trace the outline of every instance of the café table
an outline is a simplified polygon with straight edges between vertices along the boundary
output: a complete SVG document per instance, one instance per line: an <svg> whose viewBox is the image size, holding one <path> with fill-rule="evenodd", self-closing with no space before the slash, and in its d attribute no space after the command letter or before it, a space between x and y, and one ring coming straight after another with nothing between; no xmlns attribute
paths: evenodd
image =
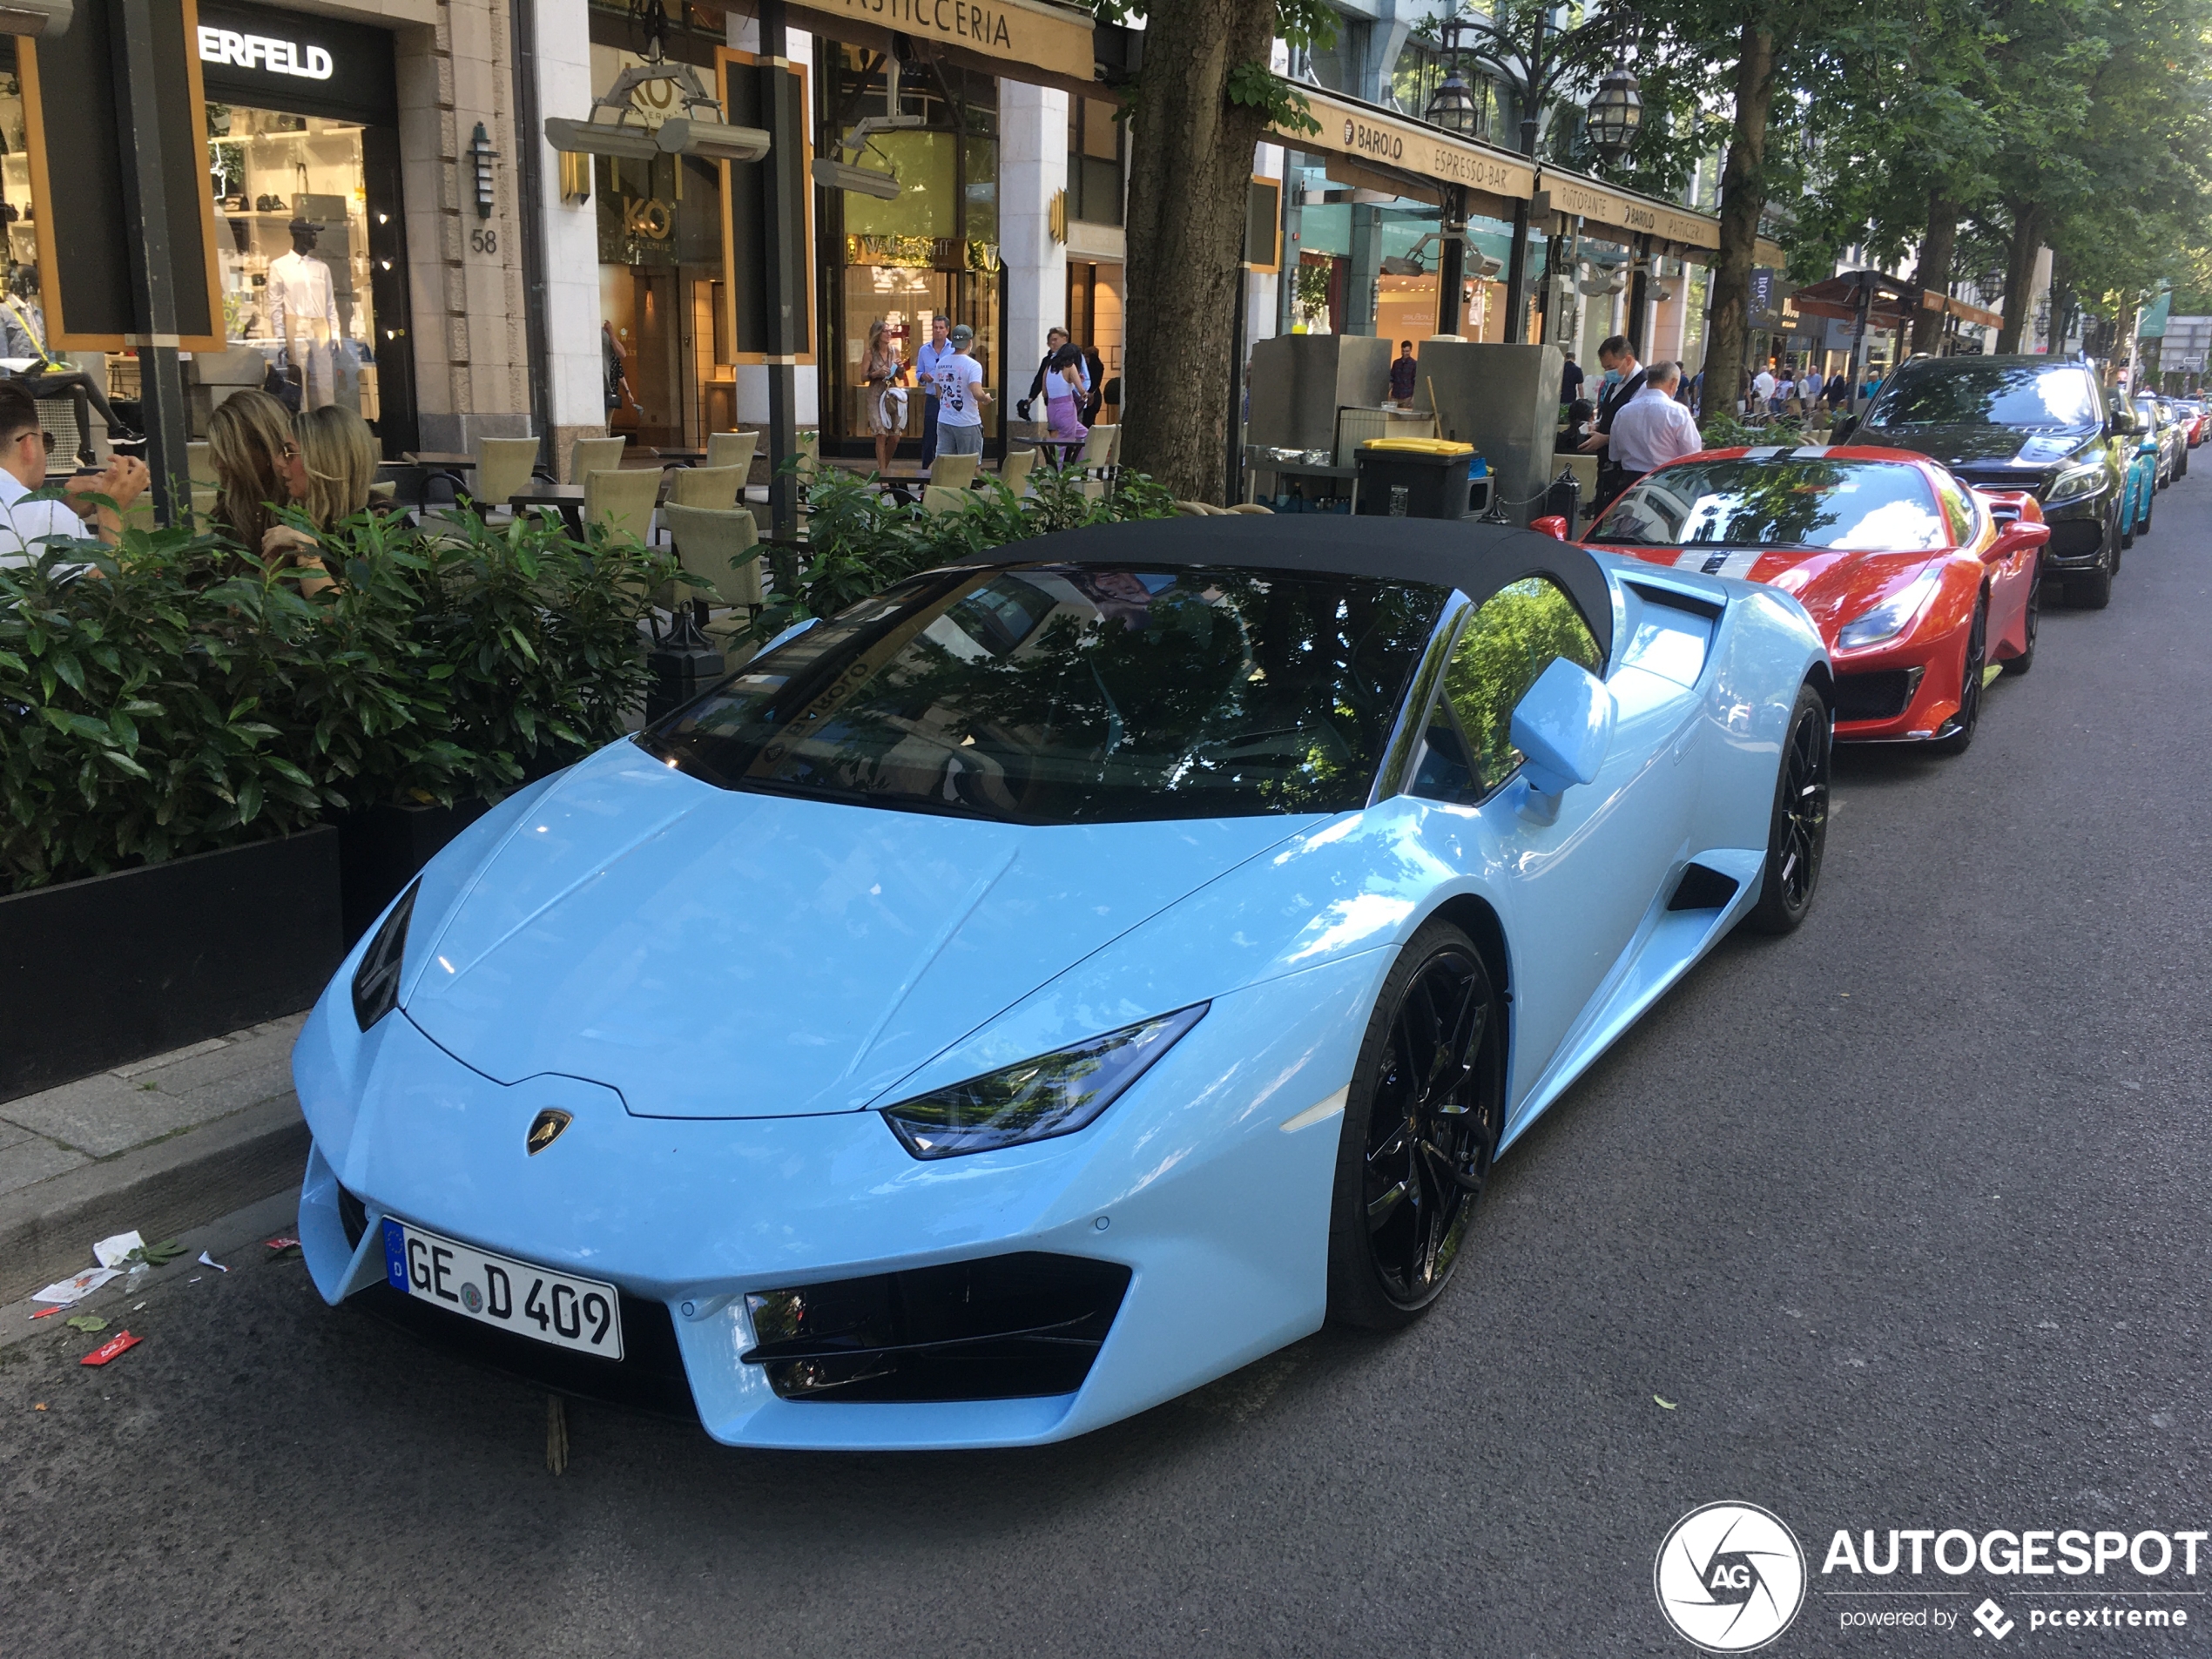
<svg viewBox="0 0 2212 1659"><path fill-rule="evenodd" d="M509 499L509 504L517 514L538 508L553 508L560 512L571 535L581 540L583 536L582 513L585 497L585 487L582 485L547 485L540 484L514 494Z"/></svg>

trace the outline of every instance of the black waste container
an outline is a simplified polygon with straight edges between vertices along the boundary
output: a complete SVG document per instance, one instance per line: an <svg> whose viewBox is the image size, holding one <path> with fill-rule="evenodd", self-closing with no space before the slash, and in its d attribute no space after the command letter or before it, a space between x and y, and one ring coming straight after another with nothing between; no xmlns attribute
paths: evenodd
<svg viewBox="0 0 2212 1659"><path fill-rule="evenodd" d="M1358 515L1413 517L1463 518L1468 510L1470 472L1474 453L1471 444L1446 444L1435 440L1372 439L1356 453Z"/></svg>

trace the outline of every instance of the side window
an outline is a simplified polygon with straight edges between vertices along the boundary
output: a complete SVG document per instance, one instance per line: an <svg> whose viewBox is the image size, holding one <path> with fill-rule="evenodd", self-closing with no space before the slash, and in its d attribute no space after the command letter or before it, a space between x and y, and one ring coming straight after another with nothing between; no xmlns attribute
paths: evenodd
<svg viewBox="0 0 2212 1659"><path fill-rule="evenodd" d="M1567 594L1549 578L1531 576L1499 590L1464 625L1447 665L1443 685L1433 706L1412 792L1435 799L1469 803L1485 798L1509 778L1523 759L1509 740L1513 709L1555 658L1566 658L1594 674L1602 673L1603 663L1596 641Z"/></svg>
<svg viewBox="0 0 2212 1659"><path fill-rule="evenodd" d="M1951 531L1953 546L1964 548L1972 544L1976 530L1976 515L1974 506L1963 489L1951 476L1944 475L1938 478L1937 491L1944 516Z"/></svg>

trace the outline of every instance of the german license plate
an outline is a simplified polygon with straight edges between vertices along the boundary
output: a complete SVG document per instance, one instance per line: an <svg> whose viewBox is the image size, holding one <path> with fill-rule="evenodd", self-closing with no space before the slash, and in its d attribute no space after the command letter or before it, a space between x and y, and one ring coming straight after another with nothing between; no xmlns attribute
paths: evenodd
<svg viewBox="0 0 2212 1659"><path fill-rule="evenodd" d="M383 1222L388 1282L406 1295L434 1303L457 1315L552 1345L617 1361L624 1357L618 1291L612 1285L559 1273L462 1244L389 1217Z"/></svg>

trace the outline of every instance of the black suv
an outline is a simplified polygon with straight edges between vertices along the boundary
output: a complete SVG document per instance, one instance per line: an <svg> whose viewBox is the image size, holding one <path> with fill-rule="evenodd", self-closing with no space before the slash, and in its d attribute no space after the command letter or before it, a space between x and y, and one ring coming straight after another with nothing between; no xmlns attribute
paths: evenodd
<svg viewBox="0 0 2212 1659"><path fill-rule="evenodd" d="M1940 460L1966 482L1983 488L2032 490L2052 529L2042 562L2045 576L2064 581L2069 600L2098 608L2108 604L2112 580L2120 564L2127 467L2140 429L2134 412L2101 386L2094 365L2081 359L2020 354L1911 358L1889 377L1849 439L1853 442L1915 450Z"/></svg>

